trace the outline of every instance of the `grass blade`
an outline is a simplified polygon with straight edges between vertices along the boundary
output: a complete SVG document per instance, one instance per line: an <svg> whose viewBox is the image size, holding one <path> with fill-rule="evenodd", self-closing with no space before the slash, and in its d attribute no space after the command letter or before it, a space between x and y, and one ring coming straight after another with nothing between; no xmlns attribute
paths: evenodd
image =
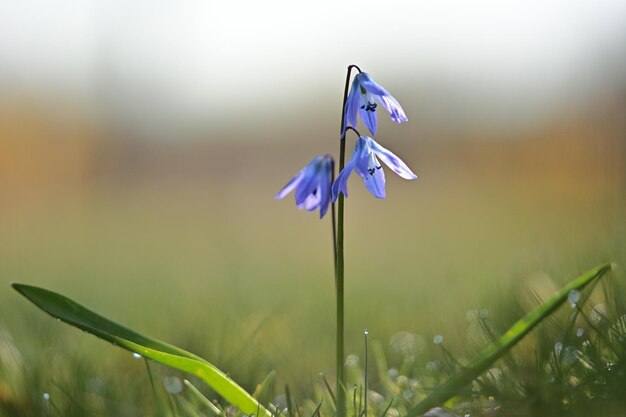
<svg viewBox="0 0 626 417"><path fill-rule="evenodd" d="M294 417L293 409L292 404L291 396L290 391L288 385L285 385L285 392L287 407L287 413L288 417Z"/></svg>
<svg viewBox="0 0 626 417"><path fill-rule="evenodd" d="M497 340L486 348L467 365L464 371L454 376L438 387L427 397L409 411L406 417L412 417L420 415L432 408L441 404L456 394L459 390L479 376L485 371L497 360L505 354L518 342L539 323L553 312L565 301L572 290L580 290L593 281L612 269L610 264L606 264L588 271L567 284L545 302L530 312L511 327Z"/></svg>
<svg viewBox="0 0 626 417"><path fill-rule="evenodd" d="M141 334L133 330L106 318L86 308L63 295L38 287L21 284L12 284L13 288L30 301L49 314L71 325L93 334L107 341L144 357L196 376L204 381L216 392L226 400L248 415L259 412L269 417L270 413L263 407L248 393L219 369L207 361L189 352L177 347Z"/></svg>
<svg viewBox="0 0 626 417"><path fill-rule="evenodd" d="M387 413L391 407L395 399L395 397L392 397L392 398L383 412L381 416L382 417L386 417Z"/></svg>
<svg viewBox="0 0 626 417"><path fill-rule="evenodd" d="M326 378L324 374L321 374L321 377L324 383L328 393L331 398L333 404L336 408L336 398L329 383Z"/></svg>
<svg viewBox="0 0 626 417"><path fill-rule="evenodd" d="M185 378L184 383L195 398L208 409L210 410L213 415L218 416L222 415L221 411L207 398L189 381Z"/></svg>
<svg viewBox="0 0 626 417"><path fill-rule="evenodd" d="M322 398L314 411L311 416L312 417L319 417L320 413L320 409L322 405L323 401L323 398Z"/></svg>
<svg viewBox="0 0 626 417"><path fill-rule="evenodd" d="M271 370L261 383L256 386L255 390L252 395L259 403L268 403L270 400L271 391L273 390L273 386L276 374L276 370Z"/></svg>

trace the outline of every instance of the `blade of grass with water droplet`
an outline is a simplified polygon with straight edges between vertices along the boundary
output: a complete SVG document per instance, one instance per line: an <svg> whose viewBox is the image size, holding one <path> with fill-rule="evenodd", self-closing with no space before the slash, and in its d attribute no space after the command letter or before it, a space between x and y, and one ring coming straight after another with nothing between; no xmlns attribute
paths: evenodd
<svg viewBox="0 0 626 417"><path fill-rule="evenodd" d="M545 302L534 309L508 329L498 340L487 347L469 363L465 367L464 371L455 375L438 387L427 397L409 410L407 417L411 417L421 415L430 409L443 403L456 394L459 390L479 376L485 371L497 360L505 354L530 331L538 324L552 313L567 300L568 294L573 290L580 290L596 279L602 276L611 269L611 264L605 264L590 270L569 282Z"/></svg>
<svg viewBox="0 0 626 417"><path fill-rule="evenodd" d="M204 381L223 398L247 414L260 413L268 417L270 413L263 407L246 391L215 366L202 358L180 348L141 334L129 328L108 319L88 309L63 295L38 287L21 284L12 284L13 288L40 308L52 316L132 352L138 353L144 357L196 376Z"/></svg>

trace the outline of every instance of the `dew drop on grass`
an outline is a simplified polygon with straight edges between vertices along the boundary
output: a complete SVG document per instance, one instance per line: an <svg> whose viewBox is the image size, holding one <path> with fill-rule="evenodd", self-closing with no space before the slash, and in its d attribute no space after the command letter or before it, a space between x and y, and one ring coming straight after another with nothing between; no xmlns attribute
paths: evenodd
<svg viewBox="0 0 626 417"><path fill-rule="evenodd" d="M163 385L166 391L171 394L177 394L181 392L183 388L182 382L179 378L174 376L175 377L165 377L163 380Z"/></svg>
<svg viewBox="0 0 626 417"><path fill-rule="evenodd" d="M350 368L354 368L358 367L359 363L359 359L357 355L353 354L351 354L347 356L345 362L345 366Z"/></svg>
<svg viewBox="0 0 626 417"><path fill-rule="evenodd" d="M560 342L556 342L554 346L554 350L557 355L559 355L561 353L563 346L564 345Z"/></svg>
<svg viewBox="0 0 626 417"><path fill-rule="evenodd" d="M461 417L441 407L433 407L435 408L431 408L428 412L424 414L424 417Z"/></svg>
<svg viewBox="0 0 626 417"><path fill-rule="evenodd" d="M581 296L580 292L577 290L571 290L568 294L568 302L572 308L575 308Z"/></svg>
<svg viewBox="0 0 626 417"><path fill-rule="evenodd" d="M143 357L139 354L135 352L131 354L133 355L132 356L137 359L139 359Z"/></svg>
<svg viewBox="0 0 626 417"><path fill-rule="evenodd" d="M388 377L392 380L394 380L399 376L399 372L397 368L390 368L387 372Z"/></svg>
<svg viewBox="0 0 626 417"><path fill-rule="evenodd" d="M47 393L43 393L42 397L45 401L49 401L50 397L49 393L45 392Z"/></svg>
<svg viewBox="0 0 626 417"><path fill-rule="evenodd" d="M404 387L407 385L409 380L408 379L405 375L400 375L396 380L396 384L399 386Z"/></svg>
<svg viewBox="0 0 626 417"><path fill-rule="evenodd" d="M606 309L605 304L601 303L596 305L595 305L592 310L590 315L590 319L595 325L599 324L602 319L606 316Z"/></svg>
<svg viewBox="0 0 626 417"><path fill-rule="evenodd" d="M576 331L576 336L578 337L582 337L584 334L584 329L582 328L578 328Z"/></svg>
<svg viewBox="0 0 626 417"><path fill-rule="evenodd" d="M371 402L378 404L382 404L386 401L382 394L378 393L378 392L371 390L368 389L368 397Z"/></svg>
<svg viewBox="0 0 626 417"><path fill-rule="evenodd" d="M387 416L390 417L399 417L400 415L399 411L396 408L392 407L388 409Z"/></svg>
<svg viewBox="0 0 626 417"><path fill-rule="evenodd" d="M433 339L434 344L438 344L437 345L441 344L443 340L443 336L441 335L435 335Z"/></svg>
<svg viewBox="0 0 626 417"><path fill-rule="evenodd" d="M566 365L571 365L576 362L577 358L577 354L576 349L572 346L568 346L563 349L562 362Z"/></svg>
<svg viewBox="0 0 626 417"><path fill-rule="evenodd" d="M419 338L416 334L405 331L400 331L391 336L390 340L390 344L393 350L400 353L404 355L411 355L415 354L418 349ZM423 345L423 340L421 340L421 341Z"/></svg>
<svg viewBox="0 0 626 417"><path fill-rule="evenodd" d="M280 410L286 408L287 406L287 399L285 394L278 394L272 401L276 409L279 413L280 415Z"/></svg>

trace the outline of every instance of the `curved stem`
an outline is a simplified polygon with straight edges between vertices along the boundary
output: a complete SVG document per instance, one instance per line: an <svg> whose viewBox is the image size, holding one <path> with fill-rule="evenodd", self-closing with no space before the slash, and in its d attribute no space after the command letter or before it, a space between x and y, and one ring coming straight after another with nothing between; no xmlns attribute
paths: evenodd
<svg viewBox="0 0 626 417"><path fill-rule="evenodd" d="M345 111L347 98L349 90L349 84L352 68L356 68L360 74L362 72L357 65L352 64L347 67L347 71L344 90L342 109L341 123L340 128L340 139L344 139L346 130L344 130L345 118ZM339 172L343 167L343 161L341 158L344 154L340 152L340 163ZM344 151L345 154L345 148Z"/></svg>
<svg viewBox="0 0 626 417"><path fill-rule="evenodd" d="M358 69L356 70L360 73L362 72L360 68L356 65L354 64L352 64L348 66L348 70L349 70L353 68Z"/></svg>
<svg viewBox="0 0 626 417"><path fill-rule="evenodd" d="M352 130L357 136L361 137L361 136L358 130L351 126L347 126L345 130L347 132L348 130ZM344 140L345 138L345 133L344 135Z"/></svg>
<svg viewBox="0 0 626 417"><path fill-rule="evenodd" d="M337 417L346 417L346 395L345 390L346 382L344 368L344 196L342 192L338 198L338 202L335 267L336 301L336 319L337 323L336 336L336 363ZM348 129L344 129L345 119L345 110L351 74L353 68L361 72L360 68L355 65L350 65L347 69L343 99L340 133L339 172L343 170L345 163L345 134Z"/></svg>

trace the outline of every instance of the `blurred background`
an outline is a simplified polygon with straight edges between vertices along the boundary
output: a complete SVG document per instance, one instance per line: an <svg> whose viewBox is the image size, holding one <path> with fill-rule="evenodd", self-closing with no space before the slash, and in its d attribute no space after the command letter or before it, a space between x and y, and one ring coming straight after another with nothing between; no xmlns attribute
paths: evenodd
<svg viewBox="0 0 626 417"><path fill-rule="evenodd" d="M49 319L10 289L9 282L33 283L65 294L109 317L208 358L250 390L271 370L304 396L324 371L332 378L334 354L334 297L330 219L297 210L290 198L276 202L273 195L316 154L336 153L346 65L357 64L399 99L410 121L397 127L380 111L378 141L402 157L420 178L410 183L388 173L387 200L377 200L367 193L359 178L352 178L346 208L347 351L361 353L363 328L393 355L390 337L400 331L416 332L428 340L440 333L453 351L464 352L468 311L502 309L502 302L524 298L538 280L549 289L602 262L626 260L626 4L621 1L561 1L315 2L311 4L283 1L250 2L74 0L20 0L0 4L0 356L0 401L25 404L39 399L45 389L60 397L64 387L96 393L105 384L122 395L149 389L143 364L124 352Z"/></svg>

